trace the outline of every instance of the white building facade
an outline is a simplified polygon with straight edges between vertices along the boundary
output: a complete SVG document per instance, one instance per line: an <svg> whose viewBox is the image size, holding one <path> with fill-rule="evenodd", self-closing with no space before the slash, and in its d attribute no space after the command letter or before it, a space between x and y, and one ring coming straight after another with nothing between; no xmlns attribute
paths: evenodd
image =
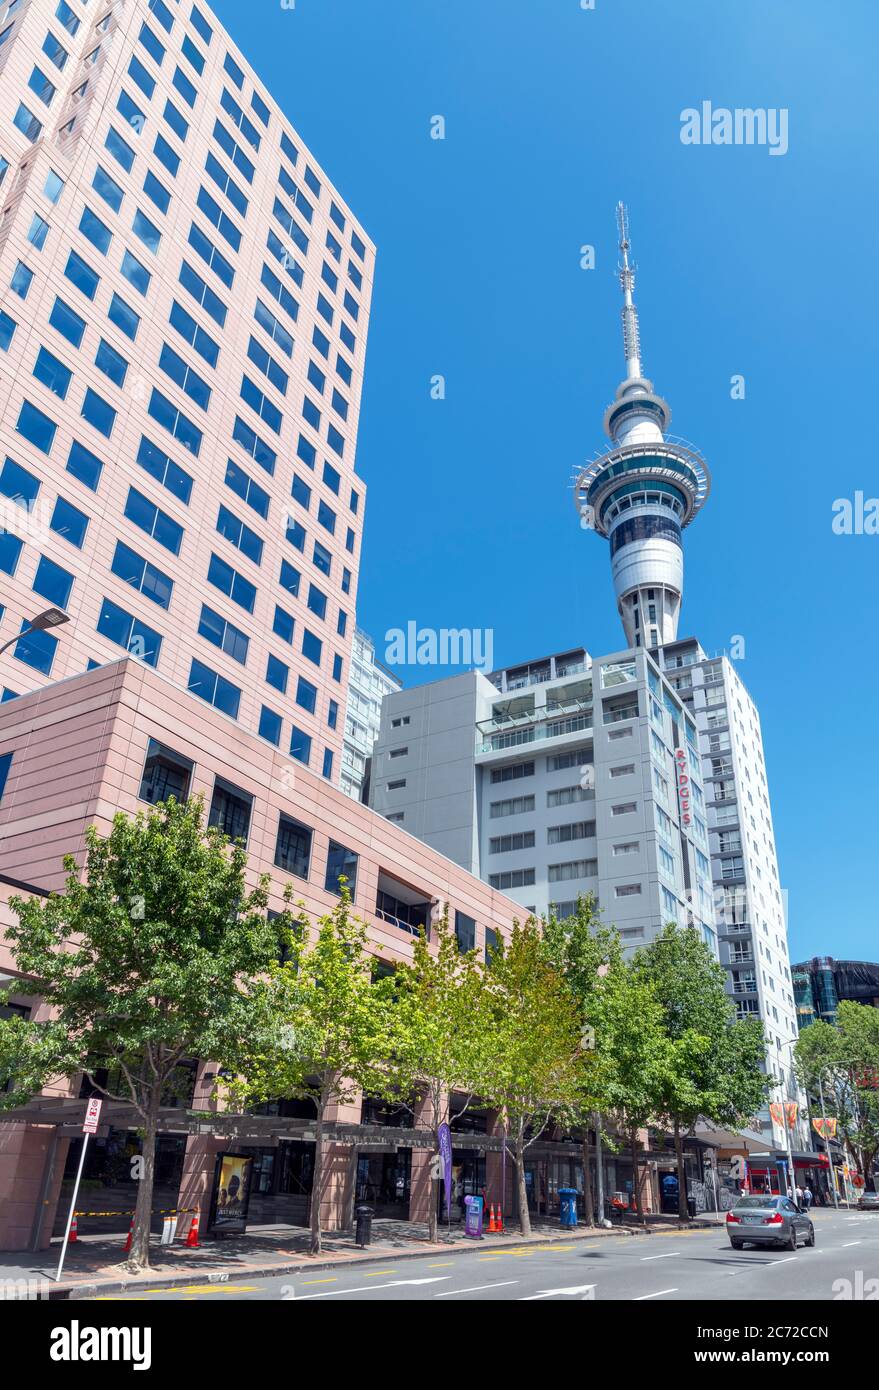
<svg viewBox="0 0 879 1390"><path fill-rule="evenodd" d="M374 641L358 627L354 635L350 660L346 718L342 756L340 786L353 800L368 801L369 774L373 748L379 731L382 699L400 689L401 681L377 659Z"/></svg>

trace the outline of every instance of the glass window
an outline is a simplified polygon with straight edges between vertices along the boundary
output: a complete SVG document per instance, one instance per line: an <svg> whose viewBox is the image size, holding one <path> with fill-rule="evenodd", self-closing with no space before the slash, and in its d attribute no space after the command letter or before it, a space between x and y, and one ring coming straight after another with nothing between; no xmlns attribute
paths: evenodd
<svg viewBox="0 0 879 1390"><path fill-rule="evenodd" d="M474 949L476 944L476 924L475 919L456 909L455 916L455 934L459 948L463 953Z"/></svg>
<svg viewBox="0 0 879 1390"><path fill-rule="evenodd" d="M148 626L109 600L105 599L100 612L96 629L102 636L122 647L135 657L154 667L157 665L162 639L160 635Z"/></svg>
<svg viewBox="0 0 879 1390"><path fill-rule="evenodd" d="M230 459L227 463L225 483L263 519L268 517L269 501L269 494L251 479L247 473Z"/></svg>
<svg viewBox="0 0 879 1390"><path fill-rule="evenodd" d="M144 183L144 191L151 200L163 214L167 214L171 198L170 194L152 172L148 170Z"/></svg>
<svg viewBox="0 0 879 1390"><path fill-rule="evenodd" d="M207 825L219 828L231 840L246 843L248 836L253 803L252 795L218 777L215 782Z"/></svg>
<svg viewBox="0 0 879 1390"><path fill-rule="evenodd" d="M185 36L181 45L181 51L183 55L199 75L203 74L205 63L205 58L204 56L189 37Z"/></svg>
<svg viewBox="0 0 879 1390"><path fill-rule="evenodd" d="M155 61L157 65L161 66L166 52L165 48L145 22L140 26L139 41Z"/></svg>
<svg viewBox="0 0 879 1390"><path fill-rule="evenodd" d="M135 152L121 136L111 127L108 132L105 141L105 147L121 166L130 174L135 158Z"/></svg>
<svg viewBox="0 0 879 1390"><path fill-rule="evenodd" d="M173 581L165 574L123 543L118 540L110 570L126 583L130 585L159 606L168 609L173 589Z"/></svg>
<svg viewBox="0 0 879 1390"><path fill-rule="evenodd" d="M277 604L274 611L273 632L287 642L292 644L295 625L294 618Z"/></svg>
<svg viewBox="0 0 879 1390"><path fill-rule="evenodd" d="M129 364L126 359L102 337L95 359L95 365L119 387L123 387Z"/></svg>
<svg viewBox="0 0 879 1390"><path fill-rule="evenodd" d="M206 234L193 222L191 225L188 239L190 244L205 262L228 288L232 287L235 273L231 264L225 259Z"/></svg>
<svg viewBox="0 0 879 1390"><path fill-rule="evenodd" d="M197 95L197 89L179 66L176 66L172 81L173 85L190 107L194 107Z"/></svg>
<svg viewBox="0 0 879 1390"><path fill-rule="evenodd" d="M160 368L202 409L207 410L210 404L211 390L206 381L201 377L167 344L163 344L159 362Z"/></svg>
<svg viewBox="0 0 879 1390"><path fill-rule="evenodd" d="M175 555L179 553L184 532L182 527L142 494L133 488L129 488L124 515L130 520Z"/></svg>
<svg viewBox="0 0 879 1390"><path fill-rule="evenodd" d="M331 574L331 553L323 546L315 540L313 554L313 563L321 572L328 576Z"/></svg>
<svg viewBox="0 0 879 1390"><path fill-rule="evenodd" d="M63 190L65 181L53 170L50 169L47 174L43 190L44 195L54 204L56 204Z"/></svg>
<svg viewBox="0 0 879 1390"><path fill-rule="evenodd" d="M327 597L316 585L310 584L309 589L308 604L308 608L319 617L324 619L326 615L327 605Z"/></svg>
<svg viewBox="0 0 879 1390"><path fill-rule="evenodd" d="M89 520L87 516L61 496L57 498L50 524L50 528L64 539L77 548L81 548L84 542Z"/></svg>
<svg viewBox="0 0 879 1390"><path fill-rule="evenodd" d="M227 310L221 299L207 285L197 273L184 261L181 267L179 278L180 282L196 301L221 327L225 325Z"/></svg>
<svg viewBox="0 0 879 1390"><path fill-rule="evenodd" d="M134 342L140 323L140 316L114 291L108 311L108 318L127 336Z"/></svg>
<svg viewBox="0 0 879 1390"><path fill-rule="evenodd" d="M101 460L82 445L78 441L74 440L71 445L66 467L70 473L91 490L96 491L99 483L103 466Z"/></svg>
<svg viewBox="0 0 879 1390"><path fill-rule="evenodd" d="M136 458L138 464L182 502L188 506L190 500L193 481L192 477L177 464L146 436L142 436Z"/></svg>
<svg viewBox="0 0 879 1390"><path fill-rule="evenodd" d="M85 321L78 315L60 298L56 297L49 319L50 324L58 330L74 347L79 348L85 328Z"/></svg>
<svg viewBox="0 0 879 1390"><path fill-rule="evenodd" d="M215 554L211 555L207 577L209 582L249 613L253 612L256 595L256 588L230 565Z"/></svg>
<svg viewBox="0 0 879 1390"><path fill-rule="evenodd" d="M56 423L26 399L22 404L15 430L36 447L46 454L50 452L57 427Z"/></svg>
<svg viewBox="0 0 879 1390"><path fill-rule="evenodd" d="M282 728L282 717L264 704L261 708L258 731L259 735L275 746L279 746Z"/></svg>
<svg viewBox="0 0 879 1390"><path fill-rule="evenodd" d="M33 279L33 271L21 261L19 260L16 265L10 284L10 288L23 299L26 299L29 290Z"/></svg>
<svg viewBox="0 0 879 1390"><path fill-rule="evenodd" d="M120 114L126 122L132 133L138 136L142 133L146 120L145 115L123 88L118 95L116 106Z"/></svg>
<svg viewBox="0 0 879 1390"><path fill-rule="evenodd" d="M224 70L239 90L243 89L244 74L232 57L227 53L224 60Z"/></svg>
<svg viewBox="0 0 879 1390"><path fill-rule="evenodd" d="M199 661L193 659L188 684L189 690L222 712L237 719L240 704L241 690Z"/></svg>
<svg viewBox="0 0 879 1390"><path fill-rule="evenodd" d="M26 507L34 502L39 492L40 480L7 456L0 472L0 494L9 498L21 506Z"/></svg>
<svg viewBox="0 0 879 1390"><path fill-rule="evenodd" d="M155 89L155 80L136 56L134 54L129 63L128 72L135 84L143 91L147 98L151 99Z"/></svg>
<svg viewBox="0 0 879 1390"><path fill-rule="evenodd" d="M13 655L18 660L47 676L50 675L59 640L48 631L34 631L25 636L20 636L13 650ZM29 626L25 619L20 626L22 631Z"/></svg>
<svg viewBox="0 0 879 1390"><path fill-rule="evenodd" d="M42 51L59 70L63 71L69 55L67 51L53 33L48 31L42 45ZM0 35L0 44L10 35L12 25L9 25Z"/></svg>
<svg viewBox="0 0 879 1390"><path fill-rule="evenodd" d="M157 254L161 239L161 234L158 229L141 210L137 208L132 224L132 229L134 233L147 247L153 254Z"/></svg>
<svg viewBox="0 0 879 1390"><path fill-rule="evenodd" d="M172 177L176 177L180 163L180 158L161 134L157 133L154 145L154 152L166 169L171 173Z"/></svg>
<svg viewBox="0 0 879 1390"><path fill-rule="evenodd" d="M39 351L32 374L61 399L65 399L72 376L72 371L43 346Z"/></svg>
<svg viewBox="0 0 879 1390"><path fill-rule="evenodd" d="M41 556L38 565L32 587L34 592L49 600L52 604L62 609L66 609L74 581L74 576L46 556Z"/></svg>
<svg viewBox="0 0 879 1390"><path fill-rule="evenodd" d="M102 166L98 165L92 180L92 186L98 194L117 214L120 210L124 196L123 188L104 170Z"/></svg>
<svg viewBox="0 0 879 1390"><path fill-rule="evenodd" d="M154 387L147 412L177 439L180 443L198 458L203 437L202 433L187 416Z"/></svg>
<svg viewBox="0 0 879 1390"><path fill-rule="evenodd" d="M208 47L212 40L213 30L204 17L195 5L193 5L190 16L190 22Z"/></svg>
<svg viewBox="0 0 879 1390"><path fill-rule="evenodd" d="M313 832L305 825L282 813L279 818L279 823L274 860L275 865L299 878L307 879L309 871Z"/></svg>
<svg viewBox="0 0 879 1390"><path fill-rule="evenodd" d="M290 756L308 766L310 761L312 742L312 737L294 725L291 729Z"/></svg>
<svg viewBox="0 0 879 1390"><path fill-rule="evenodd" d="M311 713L315 712L317 697L317 688L303 677L299 676L297 683L296 703Z"/></svg>
<svg viewBox="0 0 879 1390"><path fill-rule="evenodd" d="M80 26L80 22L66 2L66 0L59 0L55 13L60 22L72 37L75 36Z"/></svg>
<svg viewBox="0 0 879 1390"><path fill-rule="evenodd" d="M289 668L274 655L269 654L267 662L266 677L266 682L275 688L281 693L286 693L289 672Z"/></svg>
<svg viewBox="0 0 879 1390"><path fill-rule="evenodd" d="M64 274L88 299L93 300L100 282L100 277L76 251L70 250Z"/></svg>
<svg viewBox="0 0 879 1390"><path fill-rule="evenodd" d="M110 438L115 423L117 411L95 391L89 387L86 392L81 411L82 418L86 420L105 437Z"/></svg>
<svg viewBox="0 0 879 1390"><path fill-rule="evenodd" d="M48 222L37 214L34 213L27 236L27 240L38 252L43 249L50 228Z"/></svg>
<svg viewBox="0 0 879 1390"><path fill-rule="evenodd" d="M203 604L198 629L199 634L214 645L225 652L242 665L246 665L249 643L247 635L207 605Z"/></svg>
<svg viewBox="0 0 879 1390"><path fill-rule="evenodd" d="M356 893L358 862L358 855L339 843L332 840L329 843L325 882L324 886L328 892L340 894L343 886L342 879L346 880L345 886L353 899Z"/></svg>
<svg viewBox="0 0 879 1390"><path fill-rule="evenodd" d="M286 560L282 560L281 564L279 580L280 585L294 596L298 596L301 577L299 571Z"/></svg>
<svg viewBox="0 0 879 1390"><path fill-rule="evenodd" d="M164 119L181 140L185 141L188 135L189 128L189 124L169 99L165 103L163 115Z"/></svg>
<svg viewBox="0 0 879 1390"><path fill-rule="evenodd" d="M42 123L29 109L24 103L20 103L13 119L14 124L31 143L35 142L39 137L42 131Z"/></svg>
<svg viewBox="0 0 879 1390"><path fill-rule="evenodd" d="M112 240L112 235L107 225L86 206L82 214L79 225L79 230L102 254L106 255Z"/></svg>
<svg viewBox="0 0 879 1390"><path fill-rule="evenodd" d="M124 253L120 269L122 274L143 296L147 295L151 279L151 274L127 249Z"/></svg>
<svg viewBox="0 0 879 1390"><path fill-rule="evenodd" d="M162 0L148 0L150 10L166 32L170 33L173 25L173 16Z"/></svg>
<svg viewBox="0 0 879 1390"><path fill-rule="evenodd" d="M322 642L316 635L305 629L303 634L302 647L302 654L315 665L320 666L322 653Z"/></svg>

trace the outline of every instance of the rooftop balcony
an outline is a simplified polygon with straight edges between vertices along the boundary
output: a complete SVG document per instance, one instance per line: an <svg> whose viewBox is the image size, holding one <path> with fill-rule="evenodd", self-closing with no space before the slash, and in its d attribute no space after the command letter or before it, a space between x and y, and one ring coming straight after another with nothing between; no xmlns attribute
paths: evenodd
<svg viewBox="0 0 879 1390"><path fill-rule="evenodd" d="M591 731L593 726L593 708L591 700L577 700L564 704L560 703L502 715L496 712L494 718L479 722L476 727L478 753L492 752L554 739L573 733Z"/></svg>

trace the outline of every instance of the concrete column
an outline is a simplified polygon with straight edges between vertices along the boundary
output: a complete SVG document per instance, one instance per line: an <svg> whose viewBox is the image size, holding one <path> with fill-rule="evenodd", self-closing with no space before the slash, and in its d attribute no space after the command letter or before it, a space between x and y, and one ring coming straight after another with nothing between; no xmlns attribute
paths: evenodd
<svg viewBox="0 0 879 1390"><path fill-rule="evenodd" d="M45 1197L41 1220L39 1210L48 1157L55 1135L54 1126L8 1123L0 1125L0 1249L11 1251L25 1251L31 1248L35 1226L39 1220L38 1250L49 1247L59 1195L69 1140L59 1140L52 1182Z"/></svg>
<svg viewBox="0 0 879 1390"><path fill-rule="evenodd" d="M353 1208L357 1154L356 1145L345 1144L327 1140L324 1144L323 1159L323 1176L319 1198L321 1206L321 1229L327 1230L349 1229L353 1220ZM362 1097L359 1093L353 1101L345 1104L330 1104L326 1117L327 1122L359 1124L362 1110Z"/></svg>

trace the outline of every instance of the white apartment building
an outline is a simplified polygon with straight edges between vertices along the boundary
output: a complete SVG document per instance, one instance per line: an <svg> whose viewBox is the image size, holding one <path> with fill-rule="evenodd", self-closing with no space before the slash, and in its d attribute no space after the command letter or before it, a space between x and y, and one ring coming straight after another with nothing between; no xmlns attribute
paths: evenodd
<svg viewBox="0 0 879 1390"><path fill-rule="evenodd" d="M354 635L350 660L346 718L342 756L340 786L353 800L368 801L369 772L373 749L379 731L382 699L400 689L401 681L377 659L374 641L358 627Z"/></svg>
<svg viewBox="0 0 879 1390"><path fill-rule="evenodd" d="M483 676L475 671L391 695L384 701L370 789L372 807L523 905L524 912L570 914L579 894L593 893L626 942L636 945L649 941L667 921L695 922L715 952L709 849L696 724L647 651L628 651L594 659L582 648ZM689 798L677 792L681 765Z"/></svg>

